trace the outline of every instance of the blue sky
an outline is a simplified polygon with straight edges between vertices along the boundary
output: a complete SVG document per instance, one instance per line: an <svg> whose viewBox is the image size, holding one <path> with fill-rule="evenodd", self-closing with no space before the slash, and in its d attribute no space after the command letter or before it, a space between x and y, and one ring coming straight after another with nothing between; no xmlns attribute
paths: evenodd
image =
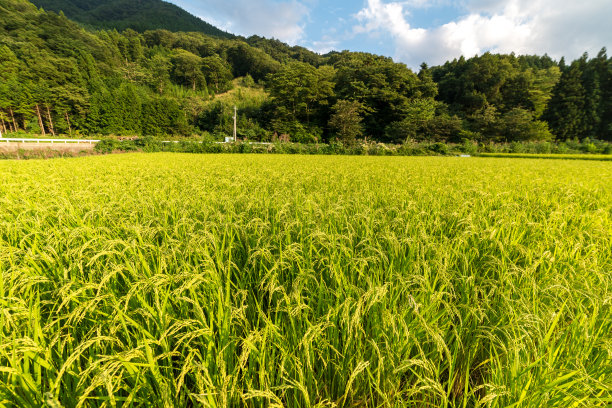
<svg viewBox="0 0 612 408"><path fill-rule="evenodd" d="M364 51L389 56L414 68L424 62L433 65L464 55L470 57L487 51L523 54L548 54L556 58L564 57L576 58L586 51L594 55L604 46L612 47L612 0L416 0L169 0L195 15L230 32L246 36L256 34L303 46L322 53L334 50Z"/></svg>

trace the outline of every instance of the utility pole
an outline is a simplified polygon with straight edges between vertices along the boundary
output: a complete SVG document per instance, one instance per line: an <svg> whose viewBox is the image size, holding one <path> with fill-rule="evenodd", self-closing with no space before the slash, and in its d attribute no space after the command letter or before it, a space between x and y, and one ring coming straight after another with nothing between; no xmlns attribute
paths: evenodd
<svg viewBox="0 0 612 408"><path fill-rule="evenodd" d="M233 138L233 141L236 142L237 140L237 108L238 107L234 106L234 115L233 120L234 118Z"/></svg>

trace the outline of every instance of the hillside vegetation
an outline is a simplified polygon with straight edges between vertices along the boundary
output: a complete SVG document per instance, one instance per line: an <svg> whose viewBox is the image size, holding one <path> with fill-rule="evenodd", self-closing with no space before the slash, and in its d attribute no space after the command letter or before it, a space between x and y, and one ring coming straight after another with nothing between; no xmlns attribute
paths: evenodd
<svg viewBox="0 0 612 408"><path fill-rule="evenodd" d="M348 145L361 138L385 143L402 143L409 140L462 143L466 140L481 143L587 139L612 140L612 61L603 49L594 59L586 55L571 63L553 60L547 56L484 55L468 59L462 58L434 68L424 64L418 72L382 56L348 51L323 55L256 36L247 38L206 35L204 28L198 32L171 32L155 19L165 19L164 13L145 7L148 2L132 2L132 6L156 15L151 18L135 13L133 18L152 24L135 28L145 31L108 29L97 31L84 28L62 15L39 9L25 0L0 0L0 129L6 132L24 131L38 134L188 136L209 133L219 140L232 132L233 105L223 95L240 83L239 137L267 141L280 137L301 143L322 142L338 139ZM74 10L94 10L102 27L124 28L106 8L117 2L73 2Z"/></svg>
<svg viewBox="0 0 612 408"><path fill-rule="evenodd" d="M94 28L105 29L115 29L121 31L129 28L140 32L152 29L164 29L172 31L195 31L214 36L230 38L233 36L217 28L171 3L159 0L32 0L33 4L44 9L58 13L63 12L68 18Z"/></svg>

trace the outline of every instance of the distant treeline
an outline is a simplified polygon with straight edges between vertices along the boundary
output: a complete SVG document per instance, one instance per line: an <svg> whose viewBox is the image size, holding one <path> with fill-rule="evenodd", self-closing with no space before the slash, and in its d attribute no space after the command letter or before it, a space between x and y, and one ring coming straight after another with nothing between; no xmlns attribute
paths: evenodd
<svg viewBox="0 0 612 408"><path fill-rule="evenodd" d="M170 32L162 29L143 31L87 30L60 14L45 11L24 0L0 0L0 128L4 133L22 131L38 134L180 136L208 133L219 139L232 133L234 104L238 106L239 137L255 141L288 140L304 143L340 140L348 145L358 138L387 143L414 141L462 143L466 140L480 143L580 139L612 141L612 61L603 49L595 58L583 57L569 64L546 56L485 55L468 59L462 58L431 69L423 63L418 73L391 59L364 53L345 52L322 55L264 38L213 37L200 33Z"/></svg>

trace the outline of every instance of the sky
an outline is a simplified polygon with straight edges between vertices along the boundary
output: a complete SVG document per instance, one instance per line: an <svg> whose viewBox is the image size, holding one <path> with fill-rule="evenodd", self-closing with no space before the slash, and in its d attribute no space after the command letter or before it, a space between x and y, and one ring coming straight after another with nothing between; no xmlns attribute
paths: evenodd
<svg viewBox="0 0 612 408"><path fill-rule="evenodd" d="M486 52L549 55L557 60L564 56L571 61L586 52L594 57L604 45L610 50L612 43L612 0L343 0L169 0L202 19L231 33L247 36L254 34L281 40L290 44L303 46L320 53L336 50L362 51L388 56L415 69L423 62L437 65L461 56L471 57Z"/></svg>

